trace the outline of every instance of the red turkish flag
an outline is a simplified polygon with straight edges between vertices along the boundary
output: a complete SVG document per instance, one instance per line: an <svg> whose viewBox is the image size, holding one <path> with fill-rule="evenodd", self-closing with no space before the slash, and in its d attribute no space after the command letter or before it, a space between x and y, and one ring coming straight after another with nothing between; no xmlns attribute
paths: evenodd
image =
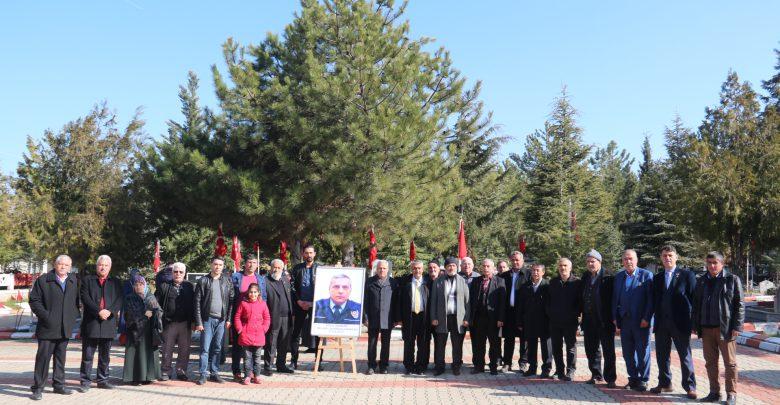
<svg viewBox="0 0 780 405"><path fill-rule="evenodd" d="M461 219L460 221L458 235L458 258L461 260L468 256L466 238L464 225L464 221Z"/></svg>
<svg viewBox="0 0 780 405"><path fill-rule="evenodd" d="M414 241L412 240L410 244L410 254L409 252L410 261L414 261L416 258L416 247Z"/></svg>
<svg viewBox="0 0 780 405"><path fill-rule="evenodd" d="M241 264L242 259L240 249L240 244L237 238L237 236L233 236L232 240L232 244L231 257L234 263L234 267L235 271L239 271Z"/></svg>
<svg viewBox="0 0 780 405"><path fill-rule="evenodd" d="M220 257L224 257L227 252L227 246L224 240L221 222L218 228L216 244L215 252L215 256Z"/></svg>
<svg viewBox="0 0 780 405"><path fill-rule="evenodd" d="M156 240L155 249L153 263L153 267L155 275L159 271L161 262L160 257L160 243L159 239Z"/></svg>
<svg viewBox="0 0 780 405"><path fill-rule="evenodd" d="M369 241L370 245L369 256L369 264L368 262L369 269L372 267L373 263L377 258L377 252L376 243L377 243L373 228L371 228L369 232Z"/></svg>
<svg viewBox="0 0 780 405"><path fill-rule="evenodd" d="M281 241L280 244L279 255L280 253L280 258L283 262L285 266L288 264L288 259L287 255L288 251L287 249L287 245L285 241Z"/></svg>
<svg viewBox="0 0 780 405"><path fill-rule="evenodd" d="M525 254L527 246L526 243L525 236L523 235L520 240L518 248L521 253Z"/></svg>

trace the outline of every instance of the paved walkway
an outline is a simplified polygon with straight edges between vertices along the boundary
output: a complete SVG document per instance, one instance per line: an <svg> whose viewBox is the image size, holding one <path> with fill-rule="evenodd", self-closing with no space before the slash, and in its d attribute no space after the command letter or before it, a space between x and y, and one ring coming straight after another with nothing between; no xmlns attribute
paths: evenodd
<svg viewBox="0 0 780 405"><path fill-rule="evenodd" d="M92 389L88 393L65 396L53 394L48 386L44 393L44 402L54 401L58 404L167 404L230 403L319 405L334 404L443 404L592 403L648 403L652 402L695 403L686 399L679 382L680 375L679 364L673 353L673 375L675 392L661 396L618 389L608 389L601 385L595 387L582 383L590 377L581 340L578 349L578 367L574 383L522 377L514 372L492 376L488 374L470 375L471 356L465 356L463 374L457 377L448 372L442 377L403 375L402 358L402 342L393 340L391 350L391 365L389 374L368 376L362 373L365 369L366 342L361 340L357 345L358 375L338 372L338 362L324 362L324 371L315 377L311 372L314 356L302 353L299 365L303 370L293 375L276 375L263 378L260 385L243 386L231 381L221 385L209 382L203 387L190 382L169 381L142 386L119 386L113 390ZM780 404L780 355L738 345L739 382L738 402L744 404ZM0 404L33 403L28 398L37 343L30 341L0 341ZM81 346L79 341L71 340L66 365L66 377L70 385L77 385ZM699 397L709 392L700 343L696 340L693 344ZM124 348L113 349L111 374L113 378L120 379ZM618 385L626 384L625 369L618 344ZM650 386L657 384L657 371L654 358ZM339 354L327 352L326 359L335 360ZM466 340L463 353L470 353L470 341ZM222 375L228 379L230 366L226 365ZM196 367L193 355L190 370Z"/></svg>

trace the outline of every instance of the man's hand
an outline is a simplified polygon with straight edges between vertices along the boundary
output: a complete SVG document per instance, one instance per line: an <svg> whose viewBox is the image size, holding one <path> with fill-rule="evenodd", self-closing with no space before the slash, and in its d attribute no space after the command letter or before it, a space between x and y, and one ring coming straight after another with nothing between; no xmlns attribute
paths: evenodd
<svg viewBox="0 0 780 405"><path fill-rule="evenodd" d="M503 321L497 321L497 327L501 328L501 326L502 328L504 324Z"/></svg>
<svg viewBox="0 0 780 405"><path fill-rule="evenodd" d="M195 326L194 329L196 331L201 331L201 333L204 329L204 327L202 326Z"/></svg>
<svg viewBox="0 0 780 405"><path fill-rule="evenodd" d="M736 330L733 330L731 334L732 339L736 339L739 336L740 332Z"/></svg>
<svg viewBox="0 0 780 405"><path fill-rule="evenodd" d="M438 320L435 319L431 321L432 326L438 326L439 323Z"/></svg>
<svg viewBox="0 0 780 405"><path fill-rule="evenodd" d="M649 327L649 322L643 319L642 319L640 323L640 328L645 328Z"/></svg>
<svg viewBox="0 0 780 405"><path fill-rule="evenodd" d="M101 320L105 320L109 318L111 316L111 312L110 311L106 309L103 309L98 312L98 315Z"/></svg>
<svg viewBox="0 0 780 405"><path fill-rule="evenodd" d="M145 316L148 318L151 318L153 314L154 313L150 310L148 310L145 312Z"/></svg>
<svg viewBox="0 0 780 405"><path fill-rule="evenodd" d="M395 322L395 324L393 325L397 326L401 326L402 323L400 322Z"/></svg>
<svg viewBox="0 0 780 405"><path fill-rule="evenodd" d="M469 325L469 322L464 320L463 322L463 326L466 327L470 326Z"/></svg>
<svg viewBox="0 0 780 405"><path fill-rule="evenodd" d="M226 321L225 326L226 329L229 329L231 325L231 323Z"/></svg>

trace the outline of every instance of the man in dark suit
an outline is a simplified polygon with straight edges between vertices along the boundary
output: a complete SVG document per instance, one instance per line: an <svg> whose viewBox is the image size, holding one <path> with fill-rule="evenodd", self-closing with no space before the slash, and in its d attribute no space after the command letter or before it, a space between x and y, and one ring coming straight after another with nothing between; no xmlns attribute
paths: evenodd
<svg viewBox="0 0 780 405"><path fill-rule="evenodd" d="M340 274L332 277L329 286L330 298L319 299L316 303L314 317L314 323L347 324L360 324L360 304L349 299L352 289L351 280L346 274Z"/></svg>
<svg viewBox="0 0 780 405"><path fill-rule="evenodd" d="M266 345L264 351L264 375L271 376L271 362L275 359L276 371L282 373L294 373L285 363L290 341L290 335L293 319L293 303L291 293L291 286L287 278L283 276L284 264L280 259L274 259L271 263L271 270L266 277L266 301L271 317L271 323L266 335Z"/></svg>
<svg viewBox="0 0 780 405"><path fill-rule="evenodd" d="M117 334L119 314L122 308L124 298L120 280L115 277L109 275L112 263L111 258L106 255L101 255L96 261L96 275L88 275L82 280L80 290L80 299L84 309L81 325L82 351L82 360L80 370L80 391L85 392L89 390L92 380L91 375L94 353L98 350L98 358L97 383L98 388L109 389L114 387L109 382L109 365L111 345Z"/></svg>
<svg viewBox="0 0 780 405"><path fill-rule="evenodd" d="M542 360L541 373L541 378L551 378L552 358L552 349L549 328L549 318L547 312L547 307L550 299L548 281L544 279L545 266L540 263L536 263L531 267L529 280L523 284L517 298L520 303L516 321L517 329L523 336L528 345L528 357L529 367L522 375L526 377L535 376L538 364L537 355L537 348L541 345L541 356Z"/></svg>
<svg viewBox="0 0 780 405"><path fill-rule="evenodd" d="M41 400L43 390L48 378L50 359L54 356L53 387L55 393L66 395L73 393L64 387L65 363L68 343L79 312L79 294L77 281L75 275L69 275L72 263L71 258L65 255L60 255L55 261L54 270L38 278L29 293L29 302L31 310L39 320L36 332L38 347L35 360L34 375L34 382L31 388L32 394L30 398L34 400Z"/></svg>
<svg viewBox="0 0 780 405"><path fill-rule="evenodd" d="M368 328L368 338L367 359L368 365L367 374L372 374L377 371L377 364L376 360L378 339L381 333L381 348L378 373L386 374L389 361L389 352L391 331L394 325L392 300L396 289L396 281L389 276L389 263L385 260L377 260L376 274L368 279L365 286L364 298L365 310L365 323Z"/></svg>
<svg viewBox="0 0 780 405"><path fill-rule="evenodd" d="M302 344L308 348L307 353L316 353L319 338L311 336L311 321L314 296L314 288L318 263L315 262L316 252L314 246L308 245L304 247L302 254L305 261L294 266L290 273L293 299L294 322L291 337L291 364L293 369L297 368L297 363L299 355L299 346Z"/></svg>
<svg viewBox="0 0 780 405"><path fill-rule="evenodd" d="M394 311L396 321L400 322L402 327L402 337L404 341L404 349L403 362L406 374L414 373L421 374L426 366L428 351L424 346L431 341L426 339L429 332L427 306L428 302L429 290L423 275L423 262L419 260L411 261L411 274L397 290L397 296L394 300ZM415 345L417 349L417 355L415 361Z"/></svg>
<svg viewBox="0 0 780 405"><path fill-rule="evenodd" d="M549 282L549 291L550 299L548 305L548 315L550 319L550 333L556 369L556 374L559 379L565 381L571 381L576 369L576 331L579 324L579 319L581 311L582 287L581 280L572 274L572 264L570 259L563 257L558 259L558 275ZM564 365L563 350L564 340L566 348L566 361Z"/></svg>
<svg viewBox="0 0 780 405"><path fill-rule="evenodd" d="M625 388L642 392L647 390L647 383L650 371L650 330L653 320L653 293L652 282L653 276L650 271L637 267L637 253L632 249L628 249L623 252L622 260L624 269L615 276L613 291L613 315L616 325L621 331L621 344L629 381Z"/></svg>
<svg viewBox="0 0 780 405"><path fill-rule="evenodd" d="M612 299L614 280L614 276L601 266L602 256L598 251L593 249L586 254L586 271L582 278L583 292L582 298L583 306L582 328L584 337L584 344L591 376L587 383L594 384L600 381L607 381L607 388L616 388L616 375L615 330L612 313ZM602 368L602 349L604 363Z"/></svg>
<svg viewBox="0 0 780 405"><path fill-rule="evenodd" d="M471 323L470 327L473 353L472 361L474 366L471 374L484 373L486 340L490 342L489 354L489 368L492 375L497 375L498 361L501 355L501 343L498 331L504 326L506 297L506 291L504 280L496 275L495 263L489 259L484 259L482 263L482 276L475 279L470 286L471 308Z"/></svg>
<svg viewBox="0 0 780 405"><path fill-rule="evenodd" d="M690 344L692 326L691 313L696 281L694 273L676 268L677 258L677 252L674 246L668 245L661 249L661 259L663 270L656 273L653 280L653 289L655 320L654 328L655 336L656 357L659 370L659 381L657 386L651 389L652 393L672 392L670 363L671 347L673 342L679 356L682 375L682 386L688 398L696 399L696 384Z"/></svg>
<svg viewBox="0 0 780 405"><path fill-rule="evenodd" d="M517 318L520 307L519 292L522 286L528 279L527 273L523 270L524 260L523 252L515 251L510 255L511 270L501 274L504 280L507 291L506 296L506 303L504 327L502 330L504 338L503 357L503 373L512 370L512 362L515 346L515 342L519 337L519 371L526 371L528 368L528 361L527 346L523 337L518 331L516 323Z"/></svg>
<svg viewBox="0 0 780 405"><path fill-rule="evenodd" d="M418 374L423 374L428 368L430 361L431 349L430 351L431 344L436 335L435 328L431 324L430 300L426 304L426 319L427 331L423 348L424 351L419 355L422 356L422 367L418 370ZM424 277L425 284L428 289L430 299L430 293L434 282L440 275L442 270L438 260L430 260L428 263L428 269L426 277Z"/></svg>

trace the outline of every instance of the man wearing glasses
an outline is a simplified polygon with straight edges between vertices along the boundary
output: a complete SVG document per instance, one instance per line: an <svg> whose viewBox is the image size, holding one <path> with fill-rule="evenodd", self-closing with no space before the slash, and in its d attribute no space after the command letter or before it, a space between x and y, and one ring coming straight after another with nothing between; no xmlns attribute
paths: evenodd
<svg viewBox="0 0 780 405"><path fill-rule="evenodd" d="M190 354L191 328L194 317L194 288L193 284L185 280L186 266L182 263L177 262L172 265L172 280L161 284L154 293L163 311L163 340L161 369L162 375L160 380L165 381L173 377L171 364L174 345L178 346L176 364L176 379L187 381L187 367Z"/></svg>

